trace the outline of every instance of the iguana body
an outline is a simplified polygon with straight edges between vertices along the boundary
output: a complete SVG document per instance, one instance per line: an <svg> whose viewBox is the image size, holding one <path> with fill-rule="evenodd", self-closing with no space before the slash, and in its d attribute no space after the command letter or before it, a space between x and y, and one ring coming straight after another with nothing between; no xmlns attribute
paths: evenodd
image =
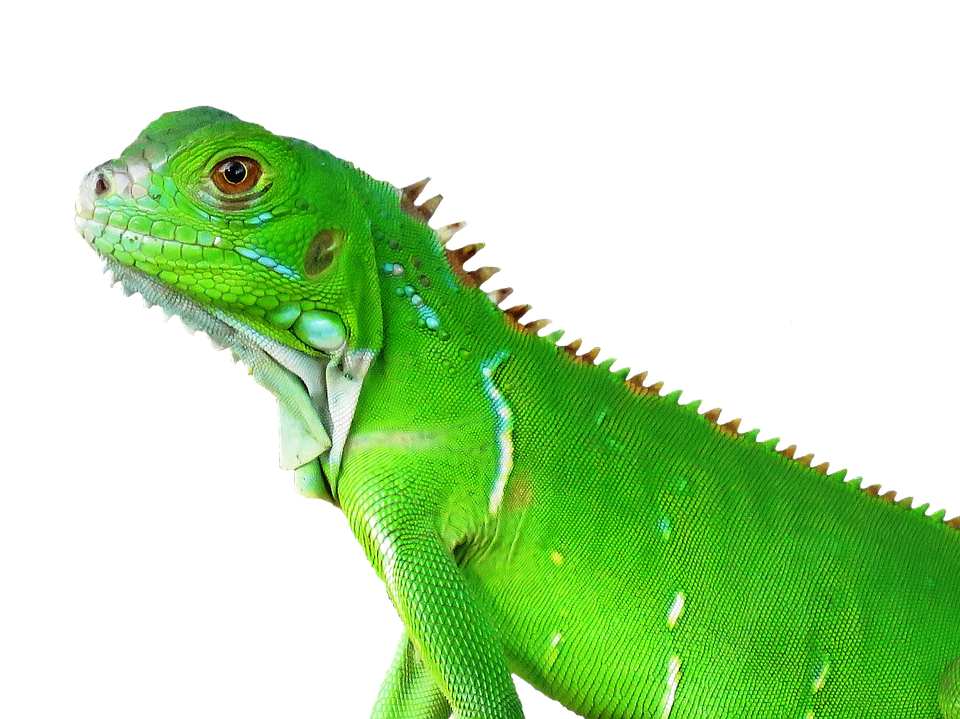
<svg viewBox="0 0 960 719"><path fill-rule="evenodd" d="M279 400L282 466L294 470L298 491L339 505L386 587L406 630L373 712L374 717L521 717L510 671L587 717L960 719L960 524L868 489L765 441L678 400L585 355L576 356L579 343L558 347L559 334L537 337L541 323L519 324L526 308L498 309L508 292L478 289L493 271L462 269L477 248L443 249L457 225L432 231L426 224L439 199L414 206L423 183L398 191L305 142L281 138L212 108L196 108L157 119L119 159L92 170L81 187L77 226L124 284L232 348Z"/></svg>

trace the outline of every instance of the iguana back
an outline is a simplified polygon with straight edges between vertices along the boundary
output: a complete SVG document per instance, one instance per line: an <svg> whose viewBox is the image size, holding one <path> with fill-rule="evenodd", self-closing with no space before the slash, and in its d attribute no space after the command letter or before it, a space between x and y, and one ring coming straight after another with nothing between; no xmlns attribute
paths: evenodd
<svg viewBox="0 0 960 719"><path fill-rule="evenodd" d="M78 203L78 228L121 282L232 348L279 400L282 466L294 471L298 491L340 505L386 587L407 630L373 712L383 717L520 717L510 671L587 717L790 717L960 719L960 522L885 495L775 446L690 404L596 360L596 351L578 355L579 341L559 347L560 332L540 338L541 322L520 323L528 308L499 309L509 290L481 291L493 268L463 269L480 246L444 249L459 224L433 231L426 225L440 198L415 205L424 182L399 190L304 142L278 136L209 107L162 115L120 157L87 174Z"/></svg>

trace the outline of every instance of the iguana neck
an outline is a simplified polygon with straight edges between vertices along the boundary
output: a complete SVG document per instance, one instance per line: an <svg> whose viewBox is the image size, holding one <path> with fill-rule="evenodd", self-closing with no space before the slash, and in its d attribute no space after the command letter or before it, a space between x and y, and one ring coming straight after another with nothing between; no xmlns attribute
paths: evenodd
<svg viewBox="0 0 960 719"><path fill-rule="evenodd" d="M408 375L411 379L435 366L455 380L459 368L478 368L485 358L507 348L517 331L503 313L479 286L494 272L489 267L467 273L461 265L483 246L472 245L456 250L446 250L443 245L463 223L435 230L426 225L439 201L439 196L417 206L412 203L426 181L399 191L384 183L369 184L367 193L383 318L384 347L378 362L389 362L391 377L397 380ZM401 212L382 212L383 202L396 203ZM385 186L393 196L384 196ZM476 377L471 377L469 381L476 385Z"/></svg>

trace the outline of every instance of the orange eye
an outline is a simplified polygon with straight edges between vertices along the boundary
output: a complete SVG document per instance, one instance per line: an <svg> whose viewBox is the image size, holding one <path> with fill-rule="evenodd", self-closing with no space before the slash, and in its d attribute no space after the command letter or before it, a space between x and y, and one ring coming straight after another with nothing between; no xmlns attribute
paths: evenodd
<svg viewBox="0 0 960 719"><path fill-rule="evenodd" d="M217 164L210 177L218 189L226 194L237 194L247 192L255 186L262 174L262 167L257 161L247 157L230 157Z"/></svg>

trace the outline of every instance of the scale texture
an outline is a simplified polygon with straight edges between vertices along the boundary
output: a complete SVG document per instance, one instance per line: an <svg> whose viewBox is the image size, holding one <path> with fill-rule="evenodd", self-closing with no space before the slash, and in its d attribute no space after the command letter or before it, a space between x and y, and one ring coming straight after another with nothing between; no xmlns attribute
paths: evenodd
<svg viewBox="0 0 960 719"><path fill-rule="evenodd" d="M463 269L480 245L445 249L460 223L432 230L427 224L441 198L417 203L426 181L398 189L305 142L279 136L211 107L163 114L119 158L95 168L83 180L77 205L77 228L128 293L137 292L235 353L279 402L281 466L294 472L296 490L341 507L406 628L371 715L380 718L521 718L512 672L584 717L667 719L960 719L960 522L835 472L740 429L738 420L718 425L719 410L702 411L625 370L614 372L575 342L560 346L560 332L540 337L545 321L524 321L528 306L500 309L510 290L481 291L495 268Z"/></svg>

